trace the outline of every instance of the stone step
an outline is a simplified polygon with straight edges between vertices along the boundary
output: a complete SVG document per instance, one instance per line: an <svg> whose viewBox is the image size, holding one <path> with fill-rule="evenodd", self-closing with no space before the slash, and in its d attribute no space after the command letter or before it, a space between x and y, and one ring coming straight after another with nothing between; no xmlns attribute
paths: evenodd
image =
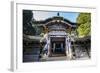
<svg viewBox="0 0 100 73"><path fill-rule="evenodd" d="M67 60L67 57L65 56L62 56L58 57L51 57L41 58L41 61L56 61Z"/></svg>
<svg viewBox="0 0 100 73"><path fill-rule="evenodd" d="M65 54L53 54L49 57L55 57L66 56Z"/></svg>

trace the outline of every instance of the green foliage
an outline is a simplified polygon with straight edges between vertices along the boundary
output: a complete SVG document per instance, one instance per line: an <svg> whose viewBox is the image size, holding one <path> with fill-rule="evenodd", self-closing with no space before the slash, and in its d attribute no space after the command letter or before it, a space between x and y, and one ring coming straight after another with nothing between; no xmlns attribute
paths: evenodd
<svg viewBox="0 0 100 73"><path fill-rule="evenodd" d="M32 11L30 10L23 10L23 33L27 35L34 35L36 33L35 28L32 27L32 23L31 23L33 15Z"/></svg>
<svg viewBox="0 0 100 73"><path fill-rule="evenodd" d="M34 27L36 32L35 35L40 35L43 31L41 27L35 26Z"/></svg>
<svg viewBox="0 0 100 73"><path fill-rule="evenodd" d="M25 25L30 22L33 16L33 14L31 10L23 10L23 21L24 25Z"/></svg>
<svg viewBox="0 0 100 73"><path fill-rule="evenodd" d="M80 13L77 19L78 26L77 30L79 38L80 37L82 37L90 35L91 31L91 14L89 13Z"/></svg>
<svg viewBox="0 0 100 73"><path fill-rule="evenodd" d="M80 13L77 19L77 23L82 24L89 22L91 22L91 14L89 13Z"/></svg>

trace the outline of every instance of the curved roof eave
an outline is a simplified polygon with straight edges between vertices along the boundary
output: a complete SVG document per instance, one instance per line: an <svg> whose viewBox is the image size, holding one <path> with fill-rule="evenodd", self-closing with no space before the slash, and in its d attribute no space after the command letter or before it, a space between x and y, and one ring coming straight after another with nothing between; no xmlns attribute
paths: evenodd
<svg viewBox="0 0 100 73"><path fill-rule="evenodd" d="M48 25L46 24L54 20L61 20L66 23L69 24L71 24L72 27L74 24L74 27L77 23L72 22L69 20L62 17L60 17L56 16L56 17L49 18L45 20L35 21L32 22L35 24L39 24L39 26L44 25Z"/></svg>

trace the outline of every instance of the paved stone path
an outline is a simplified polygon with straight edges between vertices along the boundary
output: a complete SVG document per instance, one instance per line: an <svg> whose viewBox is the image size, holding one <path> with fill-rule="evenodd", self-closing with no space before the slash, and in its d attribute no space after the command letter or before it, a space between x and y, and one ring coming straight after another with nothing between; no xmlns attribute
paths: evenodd
<svg viewBox="0 0 100 73"><path fill-rule="evenodd" d="M63 56L59 57L49 57L41 58L40 62L41 61L61 61L68 60L67 56ZM77 58L71 60L88 60L90 58L88 57L80 57L82 58Z"/></svg>

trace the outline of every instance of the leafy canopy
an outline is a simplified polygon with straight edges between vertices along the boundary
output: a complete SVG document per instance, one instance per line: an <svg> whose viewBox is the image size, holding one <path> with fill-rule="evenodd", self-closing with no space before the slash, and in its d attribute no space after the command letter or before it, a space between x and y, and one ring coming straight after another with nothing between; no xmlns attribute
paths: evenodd
<svg viewBox="0 0 100 73"><path fill-rule="evenodd" d="M80 13L77 19L78 26L77 30L79 38L80 37L82 37L90 35L91 31L91 14L89 13Z"/></svg>

